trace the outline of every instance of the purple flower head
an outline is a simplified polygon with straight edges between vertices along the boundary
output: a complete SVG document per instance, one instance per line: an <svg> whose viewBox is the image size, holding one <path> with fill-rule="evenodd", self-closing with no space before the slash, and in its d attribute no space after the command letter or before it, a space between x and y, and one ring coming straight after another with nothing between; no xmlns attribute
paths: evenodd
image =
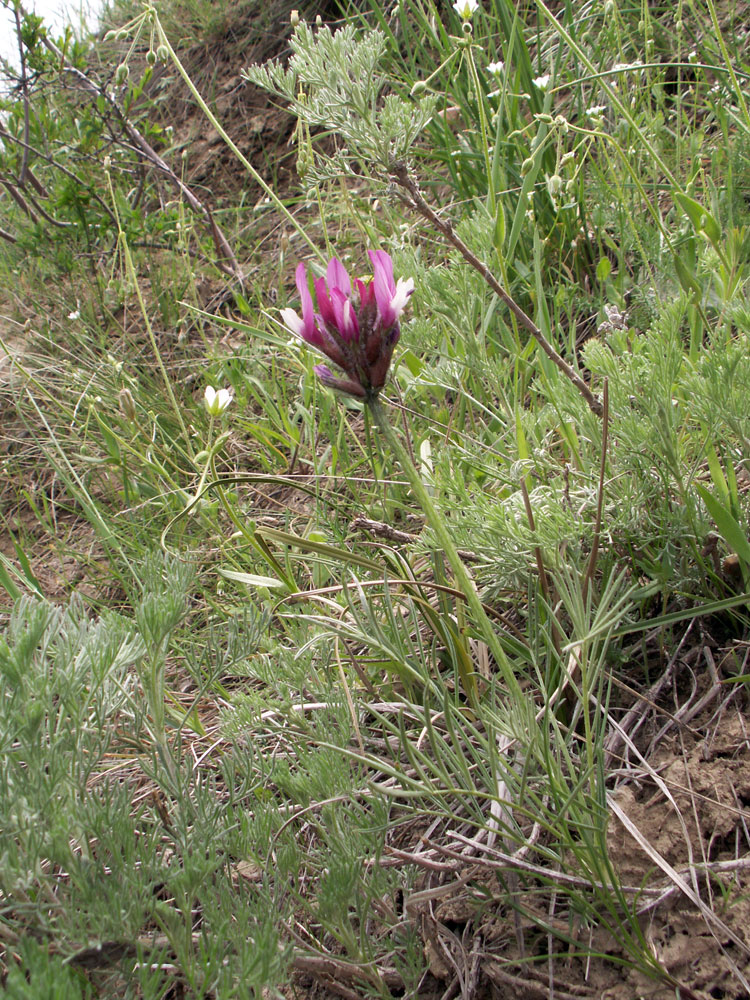
<svg viewBox="0 0 750 1000"><path fill-rule="evenodd" d="M375 398L385 383L393 351L400 336L399 320L414 289L413 279L394 281L392 258L384 251L369 251L374 276L368 283L356 278L353 284L343 264L335 257L329 261L325 277L314 279L315 294L319 312L315 313L304 264L297 265L296 282L301 301L302 318L291 308L281 310L282 320L291 332L319 350L343 372L346 377L337 377L326 364L315 366L315 372L325 385L366 400Z"/></svg>

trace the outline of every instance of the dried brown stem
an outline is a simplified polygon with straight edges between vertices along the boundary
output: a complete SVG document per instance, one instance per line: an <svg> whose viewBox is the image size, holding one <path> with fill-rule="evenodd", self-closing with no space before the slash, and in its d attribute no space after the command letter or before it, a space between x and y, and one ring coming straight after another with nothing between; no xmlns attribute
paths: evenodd
<svg viewBox="0 0 750 1000"><path fill-rule="evenodd" d="M20 6L15 6L14 11L16 26L16 34L19 54L21 73L21 87L23 96L24 116L24 143L28 145L30 125L28 79L26 68L26 60L25 47L23 43L21 27L21 11ZM23 185L26 175L28 165L29 153L27 148L24 148L20 177L20 184Z"/></svg>
<svg viewBox="0 0 750 1000"><path fill-rule="evenodd" d="M83 187L84 183L76 173L52 157L8 132L0 122L0 138L7 142L11 142L21 146L29 153L33 153L36 159L44 161ZM49 193L41 182L36 177L31 167L27 166L26 177L41 198L49 198ZM108 216L112 222L116 224L116 218L102 198L93 190L89 188L92 197Z"/></svg>
<svg viewBox="0 0 750 1000"><path fill-rule="evenodd" d="M487 265L483 263L459 237L450 222L442 219L424 199L415 180L411 177L405 164L401 162L394 162L391 166L391 175L394 180L407 194L400 194L404 203L421 214L425 218L457 249L468 263L475 269L510 310L519 322L534 338L540 347L566 377L573 383L585 400L592 412L599 416L603 413L603 404L591 391L586 383L564 359L549 342L539 328L497 280Z"/></svg>
<svg viewBox="0 0 750 1000"><path fill-rule="evenodd" d="M41 40L47 49L59 59L65 73L73 77L84 90L104 100L113 111L121 124L126 134L144 160L165 175L180 192L192 210L202 215L209 225L219 260L217 264L221 270L242 282L244 278L241 268L227 239L216 222L209 208L202 203L193 192L154 149L130 121L117 102L105 88L92 80L82 71L75 67L64 63L63 52L45 35ZM25 10L20 4L18 8L22 16L26 16Z"/></svg>
<svg viewBox="0 0 750 1000"><path fill-rule="evenodd" d="M362 530L377 537L383 538L389 541L404 544L410 544L418 540L418 535L396 529L385 523L367 518L363 516L357 516L351 521L350 528L354 530ZM483 562L482 556L469 550L459 549L459 554L464 561L475 562Z"/></svg>

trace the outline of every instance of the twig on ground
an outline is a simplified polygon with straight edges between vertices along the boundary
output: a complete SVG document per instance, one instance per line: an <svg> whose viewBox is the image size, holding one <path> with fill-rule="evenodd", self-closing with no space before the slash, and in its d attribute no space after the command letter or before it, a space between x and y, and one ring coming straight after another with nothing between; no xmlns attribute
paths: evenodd
<svg viewBox="0 0 750 1000"><path fill-rule="evenodd" d="M658 679L643 695L639 695L636 704L631 707L622 719L618 726L609 734L604 745L604 764L606 771L611 767L614 759L619 756L626 742L626 736L632 737L637 731L646 719L649 708L653 706L672 680L682 648L693 628L696 620L691 620L687 628L670 659L664 672Z"/></svg>

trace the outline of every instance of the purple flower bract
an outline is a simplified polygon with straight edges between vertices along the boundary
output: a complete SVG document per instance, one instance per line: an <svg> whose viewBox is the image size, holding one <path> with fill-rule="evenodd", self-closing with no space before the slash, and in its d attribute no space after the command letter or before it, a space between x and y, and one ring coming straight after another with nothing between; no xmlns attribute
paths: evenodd
<svg viewBox="0 0 750 1000"><path fill-rule="evenodd" d="M317 313L308 284L306 267L301 262L296 269L296 283L300 298L302 316L290 308L281 310L282 320L291 332L321 352L343 372L343 377L336 376L325 363L315 367L316 373L324 384L340 391L366 400L375 398L385 383L393 351L400 336L399 320L414 289L413 278L394 280L392 258L384 251L369 251L374 277L367 282L357 279L352 282L343 264L335 257L328 262L326 276L314 280Z"/></svg>

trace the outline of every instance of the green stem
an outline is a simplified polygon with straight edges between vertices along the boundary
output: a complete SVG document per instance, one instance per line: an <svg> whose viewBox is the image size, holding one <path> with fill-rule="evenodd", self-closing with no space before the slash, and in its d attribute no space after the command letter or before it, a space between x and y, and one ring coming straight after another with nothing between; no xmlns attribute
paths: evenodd
<svg viewBox="0 0 750 1000"><path fill-rule="evenodd" d="M108 190L118 229L118 244L122 251L125 264L125 272L128 280L132 281L150 343L162 377L167 394L184 439L188 455L192 458L193 454L192 450L191 439L183 418L181 409L177 402L167 370L152 327L148 311L143 296L125 232L122 227L109 168L105 168Z"/></svg>
<svg viewBox="0 0 750 1000"><path fill-rule="evenodd" d="M192 499L189 503L190 507L200 499L207 477L211 467L211 462L214 452L214 448L212 442L215 419L214 415L210 415L209 426L207 438L206 451L207 455L199 483Z"/></svg>
<svg viewBox="0 0 750 1000"><path fill-rule="evenodd" d="M478 108L482 138L482 143L485 162L485 169L487 178L490 214L495 217L497 208L492 169L489 153L489 141L486 117L485 98L475 63L471 46L466 48L466 57L468 62Z"/></svg>
<svg viewBox="0 0 750 1000"><path fill-rule="evenodd" d="M322 261L323 256L317 247L271 186L267 183L233 141L206 103L175 52L161 24L155 7L149 6L146 11L152 14L160 45L165 46L174 65L201 110L234 155L287 221L307 243Z"/></svg>
<svg viewBox="0 0 750 1000"><path fill-rule="evenodd" d="M389 421L386 409L377 398L369 401L370 411L374 421L397 460L444 553L453 572L458 589L463 593L465 600L484 639L501 672L508 690L519 698L523 697L519 682L500 643L496 632L483 607L475 584L461 558L449 532L443 515L439 512L425 486L408 452Z"/></svg>

